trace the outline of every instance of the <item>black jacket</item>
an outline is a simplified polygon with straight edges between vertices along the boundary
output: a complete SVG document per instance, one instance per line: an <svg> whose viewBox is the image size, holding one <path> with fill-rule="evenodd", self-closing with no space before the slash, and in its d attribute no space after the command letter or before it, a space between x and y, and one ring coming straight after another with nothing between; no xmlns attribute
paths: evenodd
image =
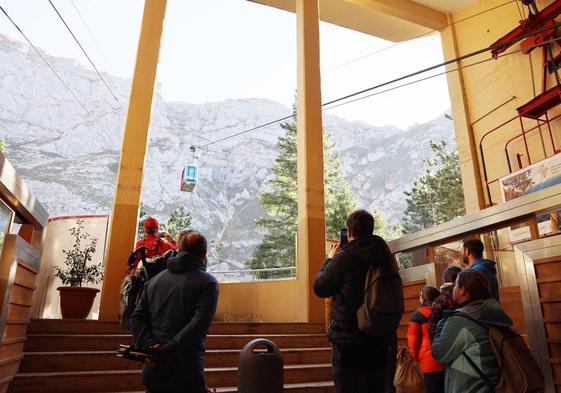
<svg viewBox="0 0 561 393"><path fill-rule="evenodd" d="M174 360L154 369L144 368L143 383L150 388L164 387L173 390L186 384L200 386L200 391L204 391L204 367L203 358L206 336L216 310L218 295L218 283L212 275L206 272L206 264L201 258L189 253L181 253L169 259L165 270L146 283L142 297L130 319L131 326L136 345L144 348L157 343L163 345L165 356Z"/></svg>
<svg viewBox="0 0 561 393"><path fill-rule="evenodd" d="M366 238L351 241L331 259L326 260L317 275L314 282L314 291L317 296L324 298L333 297L332 308L332 319L329 326L328 333L329 340L333 343L344 344L361 344L369 337L358 330L356 312L363 302L366 275L370 266L378 264L393 263L393 258L385 241L379 236L373 235Z"/></svg>

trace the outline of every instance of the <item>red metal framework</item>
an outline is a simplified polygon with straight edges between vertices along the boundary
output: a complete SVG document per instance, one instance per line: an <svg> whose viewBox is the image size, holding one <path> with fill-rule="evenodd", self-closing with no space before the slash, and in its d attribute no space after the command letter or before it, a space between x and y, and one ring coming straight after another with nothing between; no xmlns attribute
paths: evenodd
<svg viewBox="0 0 561 393"><path fill-rule="evenodd" d="M555 1L541 11L538 11L535 1L524 1L528 4L529 14L528 19L519 21L520 25L498 40L492 46L496 48L491 52L495 58L501 53L507 50L511 46L515 44L514 40L519 37L548 26L554 24L554 19L561 14L561 1ZM524 40L521 44L522 49L529 48L528 53L539 44L544 42L555 33L555 29L535 35ZM501 46L502 42L505 44Z"/></svg>
<svg viewBox="0 0 561 393"><path fill-rule="evenodd" d="M532 164L527 137L528 133L539 130L544 156L548 156L543 140L542 127L547 127L548 132L551 143L553 154L560 152L555 143L551 122L561 117L559 114L550 120L548 112L561 104L561 82L558 71L561 66L561 54L554 56L551 39L557 37L557 30L554 19L561 14L561 0L557 0L539 12L534 0L523 0L524 4L528 5L529 14L528 19L520 21L520 25L494 43L491 53L495 58L515 43L516 38L530 34L534 31L542 30L520 42L521 49L524 54L528 54L537 48L542 48L542 92L523 105L517 108L518 115L487 132L481 137L479 145L484 177L487 189L489 204L493 204L489 185L499 180L497 179L489 180L488 178L483 146L483 142L485 138L518 118L520 123L521 133L509 139L505 144L505 151L509 172L513 172L508 147L510 143L519 138L523 139L528 165ZM523 118L536 120L537 125L526 131ZM556 85L548 90L547 85L548 73L555 75ZM517 154L519 166L522 168L521 155ZM551 30L544 30L547 26L552 26Z"/></svg>

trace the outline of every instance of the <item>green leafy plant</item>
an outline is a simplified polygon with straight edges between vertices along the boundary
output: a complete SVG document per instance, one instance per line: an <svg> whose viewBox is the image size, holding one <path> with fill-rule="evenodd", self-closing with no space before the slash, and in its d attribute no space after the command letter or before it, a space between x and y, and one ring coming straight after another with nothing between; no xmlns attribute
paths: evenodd
<svg viewBox="0 0 561 393"><path fill-rule="evenodd" d="M79 219L73 227L69 229L70 235L75 239L73 247L62 252L67 256L63 267L55 266L55 276L61 280L63 285L68 285L72 287L80 287L84 284L91 283L99 283L103 277L103 269L101 264L88 265L96 251L98 238L92 236L84 230L83 220Z"/></svg>

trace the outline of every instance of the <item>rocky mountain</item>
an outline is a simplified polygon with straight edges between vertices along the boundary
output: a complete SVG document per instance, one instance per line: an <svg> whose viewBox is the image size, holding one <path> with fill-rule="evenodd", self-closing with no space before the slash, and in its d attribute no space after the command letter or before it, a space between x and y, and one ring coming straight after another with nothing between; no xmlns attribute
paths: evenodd
<svg viewBox="0 0 561 393"><path fill-rule="evenodd" d="M119 98L120 104L114 101L95 74L72 60L44 55L81 100L81 105L64 88L57 78L34 52L25 45L0 36L0 138L6 139L7 157L23 176L51 215L109 213L113 195L130 81L105 75ZM283 131L278 125L212 145L199 151L200 182L193 194L179 191L180 173L186 161L191 160L190 145L200 145L290 114L291 109L266 99L243 99L201 104L165 102L158 88L153 107L149 147L143 186L143 201L149 213L164 218L177 206L183 205L193 214L195 226L223 245L227 261L221 269L239 268L261 239L253 220L266 213L259 207L258 194L267 187L276 153L276 141ZM431 158L429 140L445 140L455 147L452 122L443 115L433 121L402 130L392 126L376 127L360 122L350 122L326 114L323 124L335 141L343 163L344 173L361 206L368 209L379 207L391 222L398 222L405 207L403 191L411 187L413 179L424 171L423 158Z"/></svg>

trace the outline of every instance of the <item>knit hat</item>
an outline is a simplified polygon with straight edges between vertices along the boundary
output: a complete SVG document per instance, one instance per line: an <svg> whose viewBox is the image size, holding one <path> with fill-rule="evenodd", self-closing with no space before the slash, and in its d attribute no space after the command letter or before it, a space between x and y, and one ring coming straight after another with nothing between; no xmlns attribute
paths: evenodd
<svg viewBox="0 0 561 393"><path fill-rule="evenodd" d="M145 222L144 225L144 227L146 230L151 229L157 229L159 228L159 224L157 220L156 219L152 217L148 217Z"/></svg>

